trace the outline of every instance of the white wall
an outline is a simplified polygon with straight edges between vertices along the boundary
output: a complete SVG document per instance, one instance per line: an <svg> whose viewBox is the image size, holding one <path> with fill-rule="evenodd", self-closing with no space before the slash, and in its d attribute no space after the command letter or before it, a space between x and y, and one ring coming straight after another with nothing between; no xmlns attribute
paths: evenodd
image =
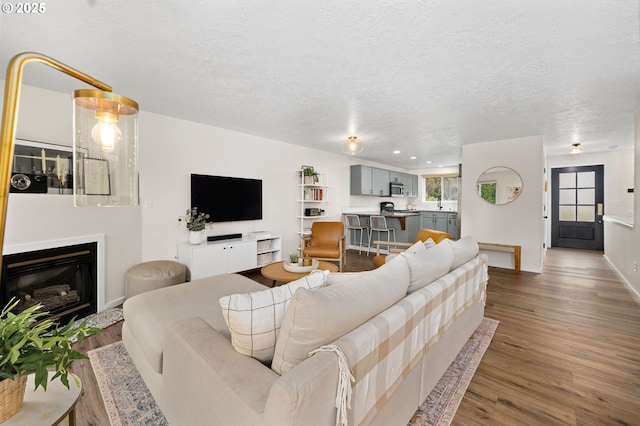
<svg viewBox="0 0 640 426"><path fill-rule="evenodd" d="M632 158L633 168L631 173L625 172L623 183L625 184L632 179L634 184L626 187L634 187L635 193L626 195L632 197L633 214L627 214L629 208L625 202L625 208L620 210L619 214L611 213L617 211L610 208L607 214L633 218L632 222L635 226L631 228L614 223L605 222L604 232L605 244L605 257L616 270L640 301L640 233L638 229L640 225L640 197L637 192L640 187L640 111L635 116L635 136L634 153L627 152L627 156ZM625 158L623 162L628 163L629 159ZM605 178L607 171L607 166L605 166Z"/></svg>
<svg viewBox="0 0 640 426"><path fill-rule="evenodd" d="M300 199L297 173L301 165L313 165L318 172L327 173L329 188L326 220L341 220L342 207L349 204L349 165L358 159L332 154L268 139L145 112L140 118L141 160L142 250L143 260L174 258L177 254L177 244L188 240L188 235L183 223L176 221L190 205L190 174L193 173L263 179L263 220L220 223L215 223L206 231L207 235L216 235L264 230L283 237L283 256L295 250L299 244L298 198Z"/></svg>
<svg viewBox="0 0 640 426"><path fill-rule="evenodd" d="M543 141L541 135L521 138L465 145L462 149L461 223L461 236L471 235L481 242L522 245L522 260L521 267L523 271L541 272L543 259L544 226L543 211L543 176L544 162ZM481 199L476 193L476 180L485 170L498 166L507 166L520 173L523 183L522 193L514 202L504 205L493 205ZM512 254L487 251L490 266L513 268L513 258Z"/></svg>
<svg viewBox="0 0 640 426"><path fill-rule="evenodd" d="M353 206L369 210L380 208L378 203L390 198L349 196L350 164L363 164L405 172L405 170L365 161L360 158L330 153L141 111L139 115L139 152L141 205L137 207L97 208L90 207L74 208L71 195L25 194L10 194L4 246L93 234L106 234L106 279L105 302L107 307L121 303L124 295L124 275L128 268L142 261L161 259L175 259L178 243L188 240L186 228L176 220L190 207L190 173L199 173L263 179L263 220L214 224L206 233L210 235L266 230L283 237L283 255L293 252L299 245L298 199L297 172L301 165L313 165L318 171L328 174L329 192L326 220L341 220L342 211ZM23 85L19 112L17 138L72 146L72 96ZM402 208L409 200L394 199L398 208Z"/></svg>
<svg viewBox="0 0 640 426"><path fill-rule="evenodd" d="M634 169L633 149L606 152L573 154L546 157L549 170L556 168L593 165L604 165L604 196L605 214L623 217L633 217L634 193L628 193L626 189L634 187ZM547 196L549 205L551 201L551 190Z"/></svg>
<svg viewBox="0 0 640 426"><path fill-rule="evenodd" d="M105 209L90 207L74 208L72 195L28 194L9 194L4 246L6 246L98 234L105 234L106 258L105 273L106 285L104 299L107 307L121 303L124 292L124 275L127 269L141 260L140 219L140 209L136 207ZM20 100L17 133L17 138L72 146L72 96L23 85Z"/></svg>

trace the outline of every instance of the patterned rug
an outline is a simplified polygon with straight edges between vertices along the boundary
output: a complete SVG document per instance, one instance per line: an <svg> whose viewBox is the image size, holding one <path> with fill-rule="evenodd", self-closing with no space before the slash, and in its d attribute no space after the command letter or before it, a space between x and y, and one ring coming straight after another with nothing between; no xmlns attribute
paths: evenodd
<svg viewBox="0 0 640 426"><path fill-rule="evenodd" d="M163 426L168 424L126 350L122 340L88 352L91 363L111 425L116 426L136 425Z"/></svg>
<svg viewBox="0 0 640 426"><path fill-rule="evenodd" d="M76 320L73 329L77 328L81 323L82 321L86 321L88 327L95 327L103 329L108 327L124 319L123 312L122 308L109 308L104 311L89 315L83 318ZM71 341L75 342L77 339L72 336Z"/></svg>
<svg viewBox="0 0 640 426"><path fill-rule="evenodd" d="M485 317L482 322L471 337L463 347L447 370L418 410L415 423L409 423L410 426L443 426L451 424L458 407L477 368L492 339L499 322Z"/></svg>
<svg viewBox="0 0 640 426"><path fill-rule="evenodd" d="M146 425L160 426L169 425L147 388L127 352L123 343L119 341L103 347L93 350L88 353L110 421L111 426ZM499 322L491 319L485 318L472 337L467 342L431 393L419 408L415 424L409 422L409 426L440 426L450 424L469 384L474 373L491 341Z"/></svg>
<svg viewBox="0 0 640 426"><path fill-rule="evenodd" d="M92 314L80 320L80 321L85 320L87 321L87 325L91 327L105 328L118 322L124 319L123 312L122 308L110 308L96 314Z"/></svg>

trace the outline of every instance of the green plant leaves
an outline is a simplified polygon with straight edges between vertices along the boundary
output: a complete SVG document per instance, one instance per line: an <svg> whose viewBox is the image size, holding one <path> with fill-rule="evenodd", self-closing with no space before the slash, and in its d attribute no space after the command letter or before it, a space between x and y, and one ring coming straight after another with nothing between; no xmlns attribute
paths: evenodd
<svg viewBox="0 0 640 426"><path fill-rule="evenodd" d="M59 326L57 322L47 319L42 319L49 314L41 311L42 305L31 306L16 314L11 311L18 305L19 301L12 299L4 308L0 314L0 380L13 377L17 375L26 375L35 373L35 388L41 386L46 390L49 373L49 369L54 369L54 374L51 380L58 378L68 389L68 368L71 362L78 359L87 359L86 356L72 349L72 343L76 341L81 342L85 337L101 331L98 327L87 327L86 321L82 321L79 325L75 323L75 318L63 326Z"/></svg>

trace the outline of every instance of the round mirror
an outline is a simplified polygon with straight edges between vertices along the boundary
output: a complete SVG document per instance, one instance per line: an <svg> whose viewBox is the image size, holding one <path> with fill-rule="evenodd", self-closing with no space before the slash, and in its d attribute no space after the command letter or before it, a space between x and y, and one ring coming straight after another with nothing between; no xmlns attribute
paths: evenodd
<svg viewBox="0 0 640 426"><path fill-rule="evenodd" d="M498 205L508 204L516 199L522 193L522 180L519 174L511 168L505 167L492 167L481 174L478 178L476 183L478 195L487 202Z"/></svg>

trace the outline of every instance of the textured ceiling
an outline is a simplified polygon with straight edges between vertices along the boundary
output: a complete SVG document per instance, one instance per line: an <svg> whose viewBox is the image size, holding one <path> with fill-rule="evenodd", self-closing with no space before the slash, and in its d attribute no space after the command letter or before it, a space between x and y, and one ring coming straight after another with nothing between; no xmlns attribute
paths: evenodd
<svg viewBox="0 0 640 426"><path fill-rule="evenodd" d="M543 134L547 155L566 154L569 145L578 140L588 153L633 146L633 113L640 105L639 1L635 0L484 0L392 1L384 0L338 1L283 0L279 1L189 1L61 0L47 3L45 13L37 15L5 13L0 16L0 67L4 70L11 56L27 50L46 54L113 85L115 92L135 99L144 110L337 153L341 153L344 139L354 133L365 143L361 158L410 169L425 168L427 161L447 165L458 164L463 144ZM46 67L32 65L25 69L24 83L70 93L79 83Z"/></svg>

